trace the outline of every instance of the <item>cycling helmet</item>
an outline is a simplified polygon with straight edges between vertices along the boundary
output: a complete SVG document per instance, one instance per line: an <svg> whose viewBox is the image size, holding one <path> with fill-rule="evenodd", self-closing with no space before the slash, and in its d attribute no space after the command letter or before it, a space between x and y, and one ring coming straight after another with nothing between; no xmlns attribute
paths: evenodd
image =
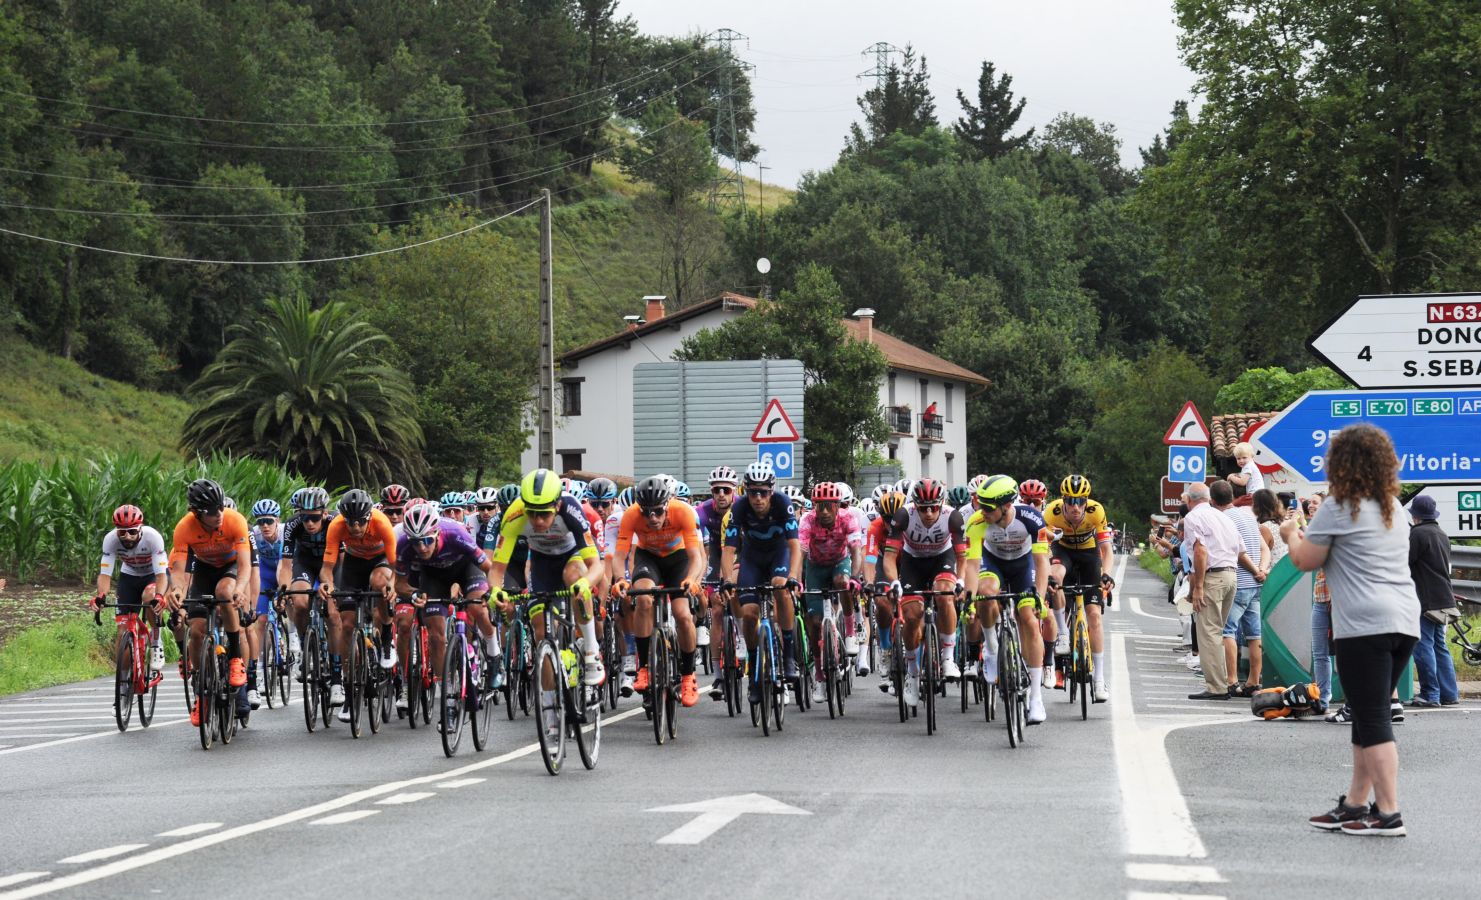
<svg viewBox="0 0 1481 900"><path fill-rule="evenodd" d="M946 503L954 508L965 509L970 507L972 492L966 485L958 485L949 489L946 496Z"/></svg>
<svg viewBox="0 0 1481 900"><path fill-rule="evenodd" d="M688 502L692 496L692 492L690 487L686 482L678 481L674 485L673 492L675 497Z"/></svg>
<svg viewBox="0 0 1481 900"><path fill-rule="evenodd" d="M253 518L257 518L270 517L277 518L281 516L281 508L278 502L270 498L265 498L257 501L252 506L251 511Z"/></svg>
<svg viewBox="0 0 1481 900"><path fill-rule="evenodd" d="M857 507L865 516L867 520L872 521L879 516L877 505L873 498L865 498L858 503Z"/></svg>
<svg viewBox="0 0 1481 900"><path fill-rule="evenodd" d="M1042 482L1034 479L1023 481L1019 486L1019 492L1022 497L1027 500L1041 500L1047 497L1048 490L1046 485Z"/></svg>
<svg viewBox="0 0 1481 900"><path fill-rule="evenodd" d="M584 496L588 486L588 482L580 479L570 479L566 492L577 498L581 498Z"/></svg>
<svg viewBox="0 0 1481 900"><path fill-rule="evenodd" d="M479 488L475 493L475 502L479 505L492 505L498 503L498 493L496 489L491 486L485 486Z"/></svg>
<svg viewBox="0 0 1481 900"><path fill-rule="evenodd" d="M300 509L307 510L325 509L328 505L328 494L323 488L315 487L304 488L300 497Z"/></svg>
<svg viewBox="0 0 1481 900"><path fill-rule="evenodd" d="M615 500L618 494L617 486L612 480L604 477L598 477L587 484L586 498L593 500Z"/></svg>
<svg viewBox="0 0 1481 900"><path fill-rule="evenodd" d="M415 497L408 500L406 504L406 508L410 508L412 506L422 504L428 502L425 498L419 497Z"/></svg>
<svg viewBox="0 0 1481 900"><path fill-rule="evenodd" d="M190 484L187 489L187 503L190 509L211 512L221 510L224 506L225 496L219 484L209 479L198 479Z"/></svg>
<svg viewBox="0 0 1481 900"><path fill-rule="evenodd" d="M289 507L296 511L302 509L302 497L307 488L299 488L294 491L290 497L289 502Z"/></svg>
<svg viewBox="0 0 1481 900"><path fill-rule="evenodd" d="M781 492L791 500L795 504L800 504L805 500L805 496L799 488L793 485L786 485L781 488Z"/></svg>
<svg viewBox="0 0 1481 900"><path fill-rule="evenodd" d="M870 497L877 505L879 501L884 495L892 490L892 485L881 484L874 487L871 492Z"/></svg>
<svg viewBox="0 0 1481 900"><path fill-rule="evenodd" d="M635 491L634 487L630 486L622 490L618 497L618 504L625 508L633 504Z"/></svg>
<svg viewBox="0 0 1481 900"><path fill-rule="evenodd" d="M654 475L645 479L634 488L634 499L644 512L663 507L673 495L668 476L660 475Z"/></svg>
<svg viewBox="0 0 1481 900"><path fill-rule="evenodd" d="M910 502L919 507L939 506L944 501L945 491L941 482L930 478L925 478L915 484L910 494Z"/></svg>
<svg viewBox="0 0 1481 900"><path fill-rule="evenodd" d="M115 527L123 529L132 529L139 528L143 525L144 519L143 513L137 506L126 504L118 507L113 514L113 523Z"/></svg>
<svg viewBox="0 0 1481 900"><path fill-rule="evenodd" d="M341 498L338 505L338 511L348 522L353 523L368 521L371 517L373 502L370 496L366 491L359 489L352 489Z"/></svg>
<svg viewBox="0 0 1481 900"><path fill-rule="evenodd" d="M813 487L811 499L815 502L841 502L843 494L838 483L830 482L820 482Z"/></svg>
<svg viewBox="0 0 1481 900"><path fill-rule="evenodd" d="M1060 488L1061 496L1067 498L1089 498L1091 494L1091 483L1084 475L1071 474L1062 481Z"/></svg>
<svg viewBox="0 0 1481 900"><path fill-rule="evenodd" d="M222 507L225 509L235 510L238 508L235 500L229 496L224 496L222 500Z"/></svg>
<svg viewBox="0 0 1481 900"><path fill-rule="evenodd" d="M772 464L767 460L759 460L748 465L745 472L745 484L750 485L773 485L776 477Z"/></svg>
<svg viewBox="0 0 1481 900"><path fill-rule="evenodd" d="M403 533L407 536L413 538L423 538L438 534L439 527L440 511L431 503L421 503L409 507L403 524Z"/></svg>
<svg viewBox="0 0 1481 900"><path fill-rule="evenodd" d="M409 490L402 485L393 483L384 487L381 492L382 503L386 506L394 507L407 505L409 497Z"/></svg>
<svg viewBox="0 0 1481 900"><path fill-rule="evenodd" d="M990 512L1000 507L1011 504L1016 501L1018 492L1018 485L1012 478L1006 475L993 475L984 480L977 488L975 494L982 510Z"/></svg>
<svg viewBox="0 0 1481 900"><path fill-rule="evenodd" d="M991 476L984 474L980 474L975 476L968 481L967 486L971 492L975 493L978 487L987 480Z"/></svg>
<svg viewBox="0 0 1481 900"><path fill-rule="evenodd" d="M893 491L904 494L908 497L914 484L913 480L907 478L903 478L896 481L892 487Z"/></svg>
<svg viewBox="0 0 1481 900"><path fill-rule="evenodd" d="M460 504L466 509L472 512L476 507L476 493L473 491L464 491L461 496L462 503Z"/></svg>
<svg viewBox="0 0 1481 900"><path fill-rule="evenodd" d="M892 519L905 506L905 497L902 493L895 491L889 491L880 498L877 504L879 514L886 519Z"/></svg>
<svg viewBox="0 0 1481 900"><path fill-rule="evenodd" d="M520 494L526 508L533 510L552 510L558 503L563 492L563 488L560 478L550 469L536 469L525 476L520 487Z"/></svg>
<svg viewBox="0 0 1481 900"><path fill-rule="evenodd" d="M462 506L462 492L458 491L449 491L442 495L439 502L443 508Z"/></svg>
<svg viewBox="0 0 1481 900"><path fill-rule="evenodd" d="M520 490L518 485L510 483L500 487L497 492L497 499L502 508L508 508L520 495Z"/></svg>
<svg viewBox="0 0 1481 900"><path fill-rule="evenodd" d="M838 488L840 493L840 503L844 506L848 506L854 502L856 498L852 489L846 482L834 482Z"/></svg>
<svg viewBox="0 0 1481 900"><path fill-rule="evenodd" d="M718 484L735 485L740 481L737 472L732 468L726 465L720 465L713 469L709 475L709 483L712 485Z"/></svg>

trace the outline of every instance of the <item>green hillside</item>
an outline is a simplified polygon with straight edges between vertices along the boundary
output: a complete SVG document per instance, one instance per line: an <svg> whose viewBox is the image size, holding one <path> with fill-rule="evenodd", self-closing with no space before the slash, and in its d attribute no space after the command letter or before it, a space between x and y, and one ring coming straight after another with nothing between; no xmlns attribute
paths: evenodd
<svg viewBox="0 0 1481 900"><path fill-rule="evenodd" d="M44 352L8 330L0 330L0 377L6 388L0 392L0 459L46 460L61 454L93 455L106 451L136 450L150 455L157 452L174 453L181 424L189 408L179 397L152 392L94 375L73 362Z"/></svg>

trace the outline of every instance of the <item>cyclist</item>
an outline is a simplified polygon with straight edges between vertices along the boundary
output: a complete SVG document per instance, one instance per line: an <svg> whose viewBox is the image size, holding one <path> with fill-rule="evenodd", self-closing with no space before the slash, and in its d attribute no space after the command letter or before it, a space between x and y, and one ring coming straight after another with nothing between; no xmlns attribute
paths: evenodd
<svg viewBox="0 0 1481 900"><path fill-rule="evenodd" d="M1113 562L1111 534L1103 507L1091 499L1091 483L1084 475L1071 474L1061 482L1059 499L1050 504L1045 513L1046 525L1060 533L1051 548L1052 561L1050 586L1056 590L1055 608L1064 608L1064 594L1059 585L1070 583L1114 587L1114 582L1109 572ZM1092 653L1093 685L1092 697L1096 703L1105 702L1109 699L1105 676L1102 623L1103 593L1093 590L1084 598ZM1063 645L1068 650L1067 637Z"/></svg>
<svg viewBox="0 0 1481 900"><path fill-rule="evenodd" d="M224 508L224 494L217 482L200 478L187 487L188 512L175 526L170 554L170 586L168 598L170 609L185 608L190 628L186 658L196 660L209 611L204 604L186 602L186 562L193 557L194 563L188 596L194 598L207 593L230 602L219 606L220 618L227 635L227 651L230 656L228 681L232 688L244 688L247 679L239 615L247 606L251 582L251 564L247 521L238 511ZM200 725L200 701L198 697L191 711L191 724Z"/></svg>
<svg viewBox="0 0 1481 900"><path fill-rule="evenodd" d="M380 509L392 523L393 527L400 526L410 499L409 491L405 486L394 483L385 486L381 492Z"/></svg>
<svg viewBox="0 0 1481 900"><path fill-rule="evenodd" d="M323 488L309 486L296 494L299 511L285 528L283 555L278 571L278 584L288 583L291 590L308 591L317 586L326 547L328 494ZM301 644L309 623L310 597L305 593L293 594L292 618ZM330 652L331 705L341 705L344 699L340 656L338 652ZM336 605L328 604L327 615L331 645L337 646L339 617ZM296 678L302 684L306 675L301 666Z"/></svg>
<svg viewBox="0 0 1481 900"><path fill-rule="evenodd" d="M341 588L349 591L372 590L381 593L371 612L380 632L382 648L379 664L384 670L394 667L389 599L393 591L397 540L390 522L383 512L374 509L370 495L361 489L352 489L343 496L338 505L338 516L328 525L325 550L319 575L320 593L328 602L336 588L335 569L343 545L345 556L341 569ZM338 648L342 654L355 638L359 605L354 599L338 599L334 605L339 605ZM342 705L339 714L341 721L349 721L350 709Z"/></svg>
<svg viewBox="0 0 1481 900"><path fill-rule="evenodd" d="M440 499L441 513L443 517L452 519L460 524L465 523L466 511L463 507L463 493L459 491L450 491L443 494Z"/></svg>
<svg viewBox="0 0 1481 900"><path fill-rule="evenodd" d="M969 595L977 596L975 621L967 629L973 644L982 639L987 648L982 657L983 678L990 684L997 681L996 632L1000 603L981 597L1001 593L1033 593L1015 603L1024 660L1030 676L1028 724L1042 723L1046 717L1042 694L1045 643L1042 628L1050 629L1049 640L1053 641L1053 621L1043 600L1046 596L1050 559L1048 547L1051 535L1041 515L1034 507L1018 501L1018 485L1007 475L994 475L981 483L974 493L978 508L966 523L967 563L964 582Z"/></svg>
<svg viewBox="0 0 1481 900"><path fill-rule="evenodd" d="M258 589L256 601L256 621L252 624L253 642L257 648L265 647L268 607L278 586L278 574L283 555L284 541L280 518L282 509L276 500L265 498L255 502L251 509L254 523L249 535L257 563ZM260 696L257 689L259 677L266 680L266 673L260 670L260 652L250 659L248 675L248 699L251 709L260 707ZM296 634L290 629L290 658L298 652Z"/></svg>
<svg viewBox="0 0 1481 900"><path fill-rule="evenodd" d="M880 560L890 524L894 517L905 505L905 495L893 492L887 484L876 503L877 515L866 530L862 572L864 584L874 585L878 580ZM881 652L886 653L892 649L892 634L889 624L893 619L894 609L892 597L879 593L874 599L876 619L879 624L878 640ZM868 653L860 653L856 660L856 671L861 676L868 676ZM893 684L887 679L880 684L881 692L893 691Z"/></svg>
<svg viewBox="0 0 1481 900"><path fill-rule="evenodd" d="M694 706L698 698L695 670L697 635L688 597L698 594L707 563L693 507L673 497L671 483L662 476L650 476L634 487L635 503L626 510L620 522L616 548L619 566L630 563L631 589L638 591L659 587L683 587L688 595L663 599L671 605L679 649L680 699L685 708ZM639 667L632 689L640 693L649 689L649 640L653 633L653 594L636 594L632 621ZM620 595L628 596L630 583L621 580L615 584Z"/></svg>
<svg viewBox="0 0 1481 900"><path fill-rule="evenodd" d="M929 585L936 590L953 591L959 587L966 554L962 515L957 510L943 511L945 490L941 482L927 477L915 483L910 494L910 503L890 520L881 563L883 577L897 594L904 583L917 587ZM917 651L922 635L923 609L913 601L904 608L905 629L908 669L904 687L907 704L914 706L918 701L919 661ZM954 602L950 596L937 596L936 601L943 679L949 682L958 679L961 673L954 659L956 619Z"/></svg>
<svg viewBox="0 0 1481 900"><path fill-rule="evenodd" d="M597 579L601 564L592 536L589 523L576 499L563 491L560 478L550 469L536 469L525 476L520 485L520 496L505 509L490 574L493 584L501 584L519 538L523 536L528 542L530 590L539 593L573 588L579 601L574 606L584 645L582 665L584 683L590 686L600 685L606 677L594 621L591 584ZM493 597L506 617L513 611L507 591L496 587ZM544 640L544 619L536 616L531 623L535 641Z"/></svg>
<svg viewBox="0 0 1481 900"><path fill-rule="evenodd" d="M769 461L759 460L747 466L744 479L745 502L732 504L725 531L722 570L734 575L731 587L736 583L751 589L766 584L787 589L775 592L777 625L781 632L785 678L791 680L798 677L795 649L795 591L800 585L802 555L796 513L786 497L775 492L775 471ZM758 664L759 598L753 590L740 592L736 601L752 669ZM752 681L748 698L753 705L761 702L758 684Z"/></svg>
<svg viewBox="0 0 1481 900"><path fill-rule="evenodd" d="M167 587L168 560L162 537L157 530L144 524L143 512L136 506L126 504L118 507L113 514L114 528L103 537L100 569L91 606L95 612L104 604L117 571L117 615L144 614L152 629L149 662L150 674L160 673L165 665L160 616L158 610ZM150 603L150 610L142 610L146 596Z"/></svg>
<svg viewBox="0 0 1481 900"><path fill-rule="evenodd" d="M395 558L397 604L395 608L398 653L403 671L409 672L410 631L417 609L421 610L428 638L429 663L435 680L441 681L447 642L446 622L454 588L469 600L479 600L488 593L491 561L475 544L462 525L440 514L429 502L408 507ZM486 603L473 603L466 607L468 616L487 643L496 639ZM405 701L398 697L398 707Z"/></svg>
<svg viewBox="0 0 1481 900"><path fill-rule="evenodd" d="M1043 482L1033 479L1029 479L1021 483L1019 487L1019 496L1022 501L1034 507L1042 512L1046 503L1048 490Z"/></svg>
<svg viewBox="0 0 1481 900"><path fill-rule="evenodd" d="M864 540L871 522L870 509L858 501L850 485L844 482L835 482L841 492L840 505L841 513L853 516L861 538L861 544L853 553L851 578L855 596L850 608L856 613L862 601L861 584L858 579L863 573ZM867 647L870 639L868 616L858 617L854 631L844 637L846 655L856 656L860 647ZM874 504L866 497L865 503Z"/></svg>
<svg viewBox="0 0 1481 900"><path fill-rule="evenodd" d="M612 585L627 579L626 560L619 559L616 552L621 520L630 502L624 502L624 496L630 500L633 488L629 487L619 493L615 481L599 477L590 483L587 491L592 494L591 504L604 518L602 531L603 555L607 584ZM620 611L617 625L623 638L623 654L620 690L623 697L631 696L637 672L637 648L634 634L633 611L632 604L619 602Z"/></svg>
<svg viewBox="0 0 1481 900"><path fill-rule="evenodd" d="M840 598L846 655L853 655L856 602L851 588L856 589L859 584L851 578L862 555L864 538L853 515L841 507L843 493L838 483L822 482L814 486L812 493L814 509L803 514L799 526L799 541L803 556L803 581L812 590L834 589L850 591ZM825 599L820 595L804 595L807 624L818 648L815 658L818 662L813 688L813 700L820 703L826 700L821 648L822 624Z"/></svg>
<svg viewBox="0 0 1481 900"><path fill-rule="evenodd" d="M734 503L739 477L734 469L726 465L719 465L709 473L710 497L696 506L696 518L708 560L705 580L711 582L733 581L733 576L722 570L725 521ZM719 701L724 697L723 642L712 639L710 645L717 677L709 691L712 700ZM724 618L724 597L716 590L709 593L710 621L717 626ZM740 661L745 655L744 645L736 647L736 659Z"/></svg>

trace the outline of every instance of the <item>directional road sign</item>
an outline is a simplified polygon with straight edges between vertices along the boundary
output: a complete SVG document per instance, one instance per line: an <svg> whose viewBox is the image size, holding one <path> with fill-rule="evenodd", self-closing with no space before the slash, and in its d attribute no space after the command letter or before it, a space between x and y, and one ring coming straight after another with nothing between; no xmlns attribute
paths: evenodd
<svg viewBox="0 0 1481 900"><path fill-rule="evenodd" d="M775 443L757 445L757 461L769 460L778 479L788 479L794 477L794 445L790 443L783 444Z"/></svg>
<svg viewBox="0 0 1481 900"><path fill-rule="evenodd" d="M1163 438L1164 443L1170 445L1208 445L1210 441L1209 432L1192 401L1187 401Z"/></svg>
<svg viewBox="0 0 1481 900"><path fill-rule="evenodd" d="M1481 482L1464 484L1426 485L1419 493L1433 498L1436 503L1439 523L1449 538L1481 538Z"/></svg>
<svg viewBox="0 0 1481 900"><path fill-rule="evenodd" d="M1324 461L1328 444L1341 428L1357 422L1369 422L1383 428L1392 438L1400 464L1400 480L1417 483L1460 483L1481 480L1481 389L1465 390L1397 391L1313 391L1304 395L1269 421L1258 437L1276 459L1310 482L1325 483Z"/></svg>
<svg viewBox="0 0 1481 900"><path fill-rule="evenodd" d="M1362 296L1308 339L1307 349L1362 388L1417 388L1481 386L1481 294L1418 294L1397 296Z"/></svg>
<svg viewBox="0 0 1481 900"><path fill-rule="evenodd" d="M1168 446L1168 469L1166 477L1169 481L1187 483L1199 482L1204 480L1207 467L1207 451L1203 446L1172 445Z"/></svg>
<svg viewBox="0 0 1481 900"><path fill-rule="evenodd" d="M778 398L771 398L750 439L756 443L788 443L800 440L800 435Z"/></svg>

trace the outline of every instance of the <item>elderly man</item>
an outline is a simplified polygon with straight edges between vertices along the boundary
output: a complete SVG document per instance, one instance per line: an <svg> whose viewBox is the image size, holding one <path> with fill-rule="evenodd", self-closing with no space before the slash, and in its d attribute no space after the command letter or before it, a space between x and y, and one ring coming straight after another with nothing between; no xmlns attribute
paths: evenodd
<svg viewBox="0 0 1481 900"><path fill-rule="evenodd" d="M1270 564L1270 550L1250 508L1235 505L1244 494L1242 486L1220 479L1209 486L1212 504L1235 524L1245 552L1239 559L1234 606L1224 627L1224 646L1226 665L1231 682L1229 691L1232 696L1249 697L1261 687L1261 589ZM1248 650L1250 662L1248 680L1242 683L1238 682L1239 642L1242 638Z"/></svg>
<svg viewBox="0 0 1481 900"><path fill-rule="evenodd" d="M1410 571L1421 603L1420 638L1413 654L1420 685L1412 705L1421 708L1456 705L1459 701L1457 677L1446 640L1447 624L1456 604L1452 588L1449 539L1438 523L1437 503L1430 495L1421 494L1412 500L1409 509L1413 526L1410 532Z"/></svg>
<svg viewBox="0 0 1481 900"><path fill-rule="evenodd" d="M1236 590L1235 568L1243 551L1243 545L1234 522L1211 505L1208 485L1200 483L1188 484L1182 497L1190 510L1184 520L1184 542L1190 547L1193 565L1190 575L1190 601L1194 609L1194 627L1198 637L1199 655L1206 685L1205 691L1188 695L1190 700L1228 700L1230 696L1227 667L1222 640L1224 626L1233 607Z"/></svg>

